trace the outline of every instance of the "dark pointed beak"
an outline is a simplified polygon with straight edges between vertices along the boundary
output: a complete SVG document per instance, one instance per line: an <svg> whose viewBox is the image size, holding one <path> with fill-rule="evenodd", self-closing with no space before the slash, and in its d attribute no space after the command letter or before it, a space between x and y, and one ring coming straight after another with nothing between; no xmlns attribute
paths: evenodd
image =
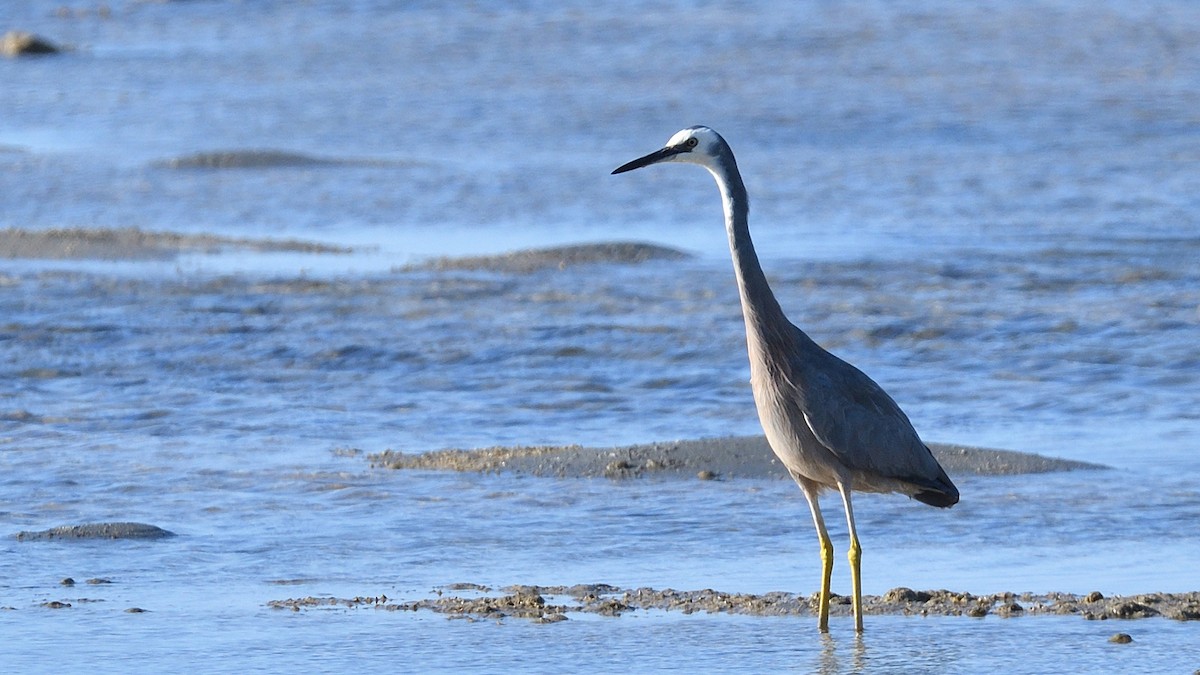
<svg viewBox="0 0 1200 675"><path fill-rule="evenodd" d="M659 150L642 157L629 162L619 167L612 171L613 175L644 167L665 160L686 150L681 147L665 147Z"/></svg>

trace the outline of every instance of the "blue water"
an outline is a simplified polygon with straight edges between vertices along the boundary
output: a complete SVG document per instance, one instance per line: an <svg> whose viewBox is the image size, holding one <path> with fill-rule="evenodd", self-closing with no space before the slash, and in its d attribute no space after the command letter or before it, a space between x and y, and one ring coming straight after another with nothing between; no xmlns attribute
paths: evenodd
<svg viewBox="0 0 1200 675"><path fill-rule="evenodd" d="M814 590L818 560L804 498L786 482L552 480L371 470L365 452L540 443L602 445L756 433L740 317L713 182L699 169L663 166L613 178L611 168L658 147L679 127L709 123L733 144L753 199L752 230L780 300L796 324L886 386L928 440L1008 448L1107 464L1115 470L996 478L955 476L964 500L951 511L927 510L895 496L856 499L868 594L896 587L1107 594L1197 590L1200 289L1200 9L1189 3L1022 2L983 8L936 2L895 5L530 3L495 9L363 2L112 2L107 12L40 1L4 5L0 25L34 31L71 48L51 59L0 59L0 228L110 227L319 241L356 248L351 255L224 253L145 261L0 260L0 535L84 522L140 520L180 533L166 542L0 542L0 656L19 670L193 666L205 669L492 668L509 661L527 670L697 667L746 670L1189 671L1200 665L1197 627L1163 620L1098 623L1073 618L947 619L872 617L860 644L843 621L823 640L806 620L649 614L542 625L451 622L436 614L270 611L267 601L302 595L423 597L445 583L606 584L753 592ZM423 258L619 239L645 240L692 251L694 260L519 273L404 270ZM345 163L241 169L170 169L169 161L204 151L284 150ZM841 552L845 533L831 501L826 514ZM1132 646L1106 643L1118 629L1135 635ZM839 551L834 590L848 586Z"/></svg>

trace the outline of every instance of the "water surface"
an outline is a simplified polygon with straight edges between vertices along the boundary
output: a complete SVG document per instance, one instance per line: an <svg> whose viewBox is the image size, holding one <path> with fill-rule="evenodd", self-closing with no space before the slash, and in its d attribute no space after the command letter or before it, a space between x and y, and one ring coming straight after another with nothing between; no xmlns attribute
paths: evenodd
<svg viewBox="0 0 1200 675"><path fill-rule="evenodd" d="M740 316L712 181L694 168L660 167L612 178L611 168L656 148L681 126L711 124L732 142L753 198L752 226L767 272L792 320L887 387L927 439L1017 449L1105 464L1113 470L996 478L956 476L964 501L949 512L926 509L896 496L857 499L867 593L898 586L993 591L1141 593L1196 590L1199 293L1200 11L1191 4L1061 1L978 8L940 1L894 6L526 3L495 10L379 3L110 3L110 14L36 0L4 8L6 21L71 47L59 57L0 60L6 103L0 122L0 228L121 227L238 237L296 238L357 248L353 255L236 252L148 261L0 260L0 525L9 533L86 522L141 520L179 533L168 541L0 542L0 653L17 670L120 668L123 658L154 668L340 668L489 669L508 662L529 670L699 667L754 670L1188 670L1200 666L1195 625L1158 620L1095 623L1071 617L973 620L872 617L862 643L841 622L823 639L806 620L649 614L547 625L452 621L438 615L268 610L267 601L299 595L421 597L448 583L598 584L755 591L815 589L818 559L803 496L786 482L551 480L370 470L364 452L541 443L603 445L755 433ZM508 272L402 269L421 258L620 239L651 241L694 252L693 260ZM325 163L276 162L238 168L172 167L172 160L207 153L293 152ZM839 552L846 537L832 501L826 510ZM1118 629L1134 635L1132 646L1106 642ZM848 587L840 552L834 590Z"/></svg>

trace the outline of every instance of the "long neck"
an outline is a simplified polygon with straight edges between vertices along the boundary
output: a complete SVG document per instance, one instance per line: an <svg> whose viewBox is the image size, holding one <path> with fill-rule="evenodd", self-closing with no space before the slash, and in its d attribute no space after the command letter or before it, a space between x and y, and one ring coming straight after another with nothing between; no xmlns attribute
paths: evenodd
<svg viewBox="0 0 1200 675"><path fill-rule="evenodd" d="M747 192L731 153L721 159L712 171L722 195L726 227L733 264L738 284L747 333L748 346L753 351L760 348L765 341L782 337L778 333L789 324L768 283L759 261L749 232L748 221L749 202Z"/></svg>

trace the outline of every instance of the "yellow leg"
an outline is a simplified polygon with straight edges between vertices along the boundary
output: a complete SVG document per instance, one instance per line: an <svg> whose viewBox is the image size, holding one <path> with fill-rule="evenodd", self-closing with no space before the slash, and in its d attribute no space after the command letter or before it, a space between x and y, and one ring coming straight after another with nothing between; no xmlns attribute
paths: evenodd
<svg viewBox="0 0 1200 675"><path fill-rule="evenodd" d="M823 632L828 632L828 625L830 602L832 572L833 568L834 552L831 541L822 523L819 534L821 548L822 570L822 577L819 601L818 620L818 629Z"/></svg>
<svg viewBox="0 0 1200 675"><path fill-rule="evenodd" d="M843 483L839 483L839 488L845 507L850 539L850 547L848 553L849 562L851 567L851 574L853 601L853 608L855 620L855 630L860 633L863 631L863 616L861 582L861 547L857 536L851 501L851 490L849 486Z"/></svg>
<svg viewBox="0 0 1200 675"><path fill-rule="evenodd" d="M819 596L818 613L818 627L821 632L828 632L828 626L830 599L830 590L833 565L833 546L822 517L818 499L818 485L794 474L792 475L801 488L809 504L819 539L822 564L821 585Z"/></svg>

